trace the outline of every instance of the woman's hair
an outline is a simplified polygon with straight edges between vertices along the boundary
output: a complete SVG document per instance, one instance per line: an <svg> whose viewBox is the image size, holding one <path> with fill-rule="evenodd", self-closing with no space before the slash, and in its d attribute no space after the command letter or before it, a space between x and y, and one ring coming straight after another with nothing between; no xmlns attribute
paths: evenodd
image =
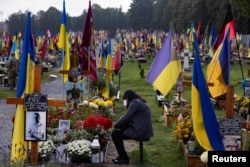
<svg viewBox="0 0 250 167"><path fill-rule="evenodd" d="M139 99L144 102L146 102L146 101L143 97L138 94L133 90L131 89L129 89L124 92L123 99L127 99L128 101L127 102L127 106L128 106L130 102L134 99Z"/></svg>

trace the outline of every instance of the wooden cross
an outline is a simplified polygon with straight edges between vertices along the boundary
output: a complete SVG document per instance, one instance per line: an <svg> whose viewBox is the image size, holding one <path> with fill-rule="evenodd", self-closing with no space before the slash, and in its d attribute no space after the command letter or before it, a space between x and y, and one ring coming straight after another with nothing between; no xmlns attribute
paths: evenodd
<svg viewBox="0 0 250 167"><path fill-rule="evenodd" d="M77 51L75 47L73 57L73 68L77 68L78 64L78 60ZM68 75L69 74L69 70L60 70L59 73L65 75L65 74ZM72 80L73 78L73 82L77 82L77 77L73 77ZM76 111L77 107L77 103L74 102L74 108ZM90 74L90 71L85 71L87 72L82 72L82 74Z"/></svg>
<svg viewBox="0 0 250 167"><path fill-rule="evenodd" d="M40 84L41 78L41 66L37 65L35 65L35 69L34 73L37 75L34 75L34 88L33 92L40 93L41 87L41 82ZM31 164L33 165L37 165L38 163L38 142L36 141L32 141L31 144ZM23 105L24 103L24 99L22 98L13 98L9 97L6 99L6 103L9 104L19 104ZM48 106L65 106L65 100L52 100L48 99Z"/></svg>

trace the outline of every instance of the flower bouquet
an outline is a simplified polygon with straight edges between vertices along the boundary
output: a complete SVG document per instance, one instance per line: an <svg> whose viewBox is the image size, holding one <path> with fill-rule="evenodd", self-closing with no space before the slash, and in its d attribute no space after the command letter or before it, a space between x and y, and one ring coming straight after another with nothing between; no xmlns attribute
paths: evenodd
<svg viewBox="0 0 250 167"><path fill-rule="evenodd" d="M83 123L83 128L87 130L87 131L91 133L95 136L98 136L101 147L101 149L105 147L107 143L109 133L109 129L112 127L113 123L111 119L100 115L98 116L89 116Z"/></svg>
<svg viewBox="0 0 250 167"><path fill-rule="evenodd" d="M194 134L192 120L190 116L187 116L183 118L184 119L179 120L175 129L173 132L173 136L175 136L177 140L181 143L187 144L186 143L192 135L194 138Z"/></svg>
<svg viewBox="0 0 250 167"><path fill-rule="evenodd" d="M68 143L66 148L68 156L71 158L71 162L73 163L77 163L90 162L91 154L92 154L91 149L91 142L88 140L83 139L81 140L75 140L71 142Z"/></svg>
<svg viewBox="0 0 250 167"><path fill-rule="evenodd" d="M41 161L45 162L49 161L51 155L54 151L56 148L54 144L51 140L46 140L48 141L42 141L38 142L38 148L40 162Z"/></svg>

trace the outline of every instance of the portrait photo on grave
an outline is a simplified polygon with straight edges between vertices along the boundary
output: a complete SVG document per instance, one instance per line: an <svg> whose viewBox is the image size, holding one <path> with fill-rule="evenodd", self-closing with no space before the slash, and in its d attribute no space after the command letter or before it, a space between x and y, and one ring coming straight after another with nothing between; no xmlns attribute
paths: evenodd
<svg viewBox="0 0 250 167"><path fill-rule="evenodd" d="M222 140L224 145L225 150L228 151L241 151L241 135L224 135Z"/></svg>
<svg viewBox="0 0 250 167"><path fill-rule="evenodd" d="M46 111L26 111L25 118L25 140L28 141L43 141L47 140L46 121Z"/></svg>
<svg viewBox="0 0 250 167"><path fill-rule="evenodd" d="M84 91L85 86L83 82L75 82L77 83L72 82L68 82L66 85L67 102L68 103L81 103L83 100L83 93L86 91Z"/></svg>
<svg viewBox="0 0 250 167"><path fill-rule="evenodd" d="M59 134L64 134L69 132L70 128L70 120L59 120L59 124L58 131Z"/></svg>

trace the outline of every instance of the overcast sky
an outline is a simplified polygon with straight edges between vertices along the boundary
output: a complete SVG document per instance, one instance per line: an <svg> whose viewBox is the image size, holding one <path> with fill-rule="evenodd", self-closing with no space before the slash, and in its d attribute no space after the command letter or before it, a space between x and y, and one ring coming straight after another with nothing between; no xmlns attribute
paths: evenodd
<svg viewBox="0 0 250 167"><path fill-rule="evenodd" d="M37 12L41 10L46 11L52 6L56 8L61 11L62 11L63 5L63 0L0 0L0 21L4 21L6 19L13 13L20 11L24 13L26 10L31 11L32 14L36 14ZM84 9L88 10L88 6L89 0L65 0L66 8L66 12L71 16L80 16L82 13ZM91 4L98 4L104 9L108 7L119 8L121 5L122 7L123 12L127 12L127 11L130 7L132 0L91 0Z"/></svg>

